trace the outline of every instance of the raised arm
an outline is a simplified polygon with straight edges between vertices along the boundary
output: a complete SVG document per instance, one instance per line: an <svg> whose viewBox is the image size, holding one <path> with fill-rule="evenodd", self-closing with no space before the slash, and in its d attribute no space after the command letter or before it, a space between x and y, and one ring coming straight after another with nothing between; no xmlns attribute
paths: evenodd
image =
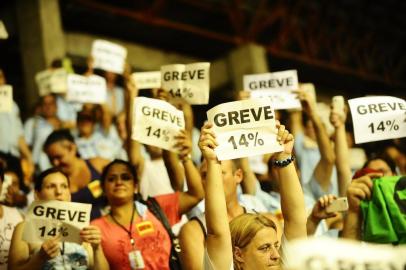
<svg viewBox="0 0 406 270"><path fill-rule="evenodd" d="M347 188L351 180L351 171L349 150L346 137L345 122L346 118L346 114L342 115L332 110L331 109L330 120L335 129L334 138L335 145L334 149L336 158L335 164L336 164L338 180L339 196L346 196Z"/></svg>
<svg viewBox="0 0 406 270"><path fill-rule="evenodd" d="M205 206L206 211L205 215L207 227L207 233L206 246L208 254L215 269L230 269L232 258L232 253L231 236L228 221L227 210L223 184L221 166L213 149L218 145L213 131L211 130L212 124L206 123L201 130L201 136L199 141L199 145L207 165L206 189Z"/></svg>
<svg viewBox="0 0 406 270"><path fill-rule="evenodd" d="M43 266L46 261L60 255L60 248L59 246L60 236L54 238L46 241L42 243L41 248L37 251L30 254L30 249L28 243L22 240L22 237L24 229L24 221L16 226L12 238L9 252L8 263L8 270L40 270Z"/></svg>
<svg viewBox="0 0 406 270"><path fill-rule="evenodd" d="M81 230L80 235L82 239L85 243L88 243L91 248L89 249L87 248L89 254L90 262L90 269L99 270L109 270L109 263L105 257L101 243L102 236L100 230L97 226L89 225Z"/></svg>
<svg viewBox="0 0 406 270"><path fill-rule="evenodd" d="M361 239L361 229L362 219L360 211L360 202L371 198L372 189L373 185L372 179L383 176L381 173L369 173L359 178L352 180L349 186L347 191L347 195L349 207L348 211L344 218L344 225L343 229L341 233L341 237L350 239L359 240Z"/></svg>
<svg viewBox="0 0 406 270"><path fill-rule="evenodd" d="M306 222L307 220L305 208L304 197L300 182L293 162L290 162L287 166L280 165L280 162L291 159L294 141L293 135L288 132L284 126L277 123L278 132L277 139L280 144L284 146L284 151L277 153L273 156L273 170L276 170L278 177L281 200L281 207L284 220L284 232L287 239L289 240L297 238L306 237Z"/></svg>
<svg viewBox="0 0 406 270"><path fill-rule="evenodd" d="M244 194L246 194L255 195L256 191L256 185L257 179L255 175L250 166L248 158L247 157L245 158L241 158L241 168L243 172L243 179L241 183L241 186Z"/></svg>
<svg viewBox="0 0 406 270"><path fill-rule="evenodd" d="M204 191L201 179L201 177L190 156L191 155L192 145L191 140L186 131L182 130L175 138L177 142L175 146L179 149L179 157L180 158L176 157L177 164L182 172L182 177L186 176L186 179L188 190L180 193L180 210L181 214L188 212L191 209L204 198ZM181 159L183 166L179 164L179 159Z"/></svg>
<svg viewBox="0 0 406 270"><path fill-rule="evenodd" d="M312 122L314 126L318 146L320 152L321 158L316 167L314 171L314 175L317 181L320 185L323 190L328 191L331 185L331 177L335 161L335 156L334 151L326 130L316 110L316 103L309 93L304 91L298 91L298 96L302 103L303 108L309 117Z"/></svg>
<svg viewBox="0 0 406 270"><path fill-rule="evenodd" d="M132 133L133 111L134 111L133 104L134 99L138 94L138 90L133 80L130 77L126 84L126 99L125 103L126 107L125 106L126 114L126 123L128 135L127 137L126 148L129 160L136 168L140 180L142 175L144 167L144 159L141 153L141 145L138 141L132 140Z"/></svg>

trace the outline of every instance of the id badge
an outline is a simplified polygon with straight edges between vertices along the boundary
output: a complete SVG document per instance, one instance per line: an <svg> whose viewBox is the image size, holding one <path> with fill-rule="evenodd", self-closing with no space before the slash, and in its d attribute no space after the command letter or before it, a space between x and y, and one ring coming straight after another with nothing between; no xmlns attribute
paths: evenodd
<svg viewBox="0 0 406 270"><path fill-rule="evenodd" d="M132 270L135 270L144 269L145 267L144 261L142 256L141 251L137 250L131 250L133 251L129 252L129 259L131 267Z"/></svg>

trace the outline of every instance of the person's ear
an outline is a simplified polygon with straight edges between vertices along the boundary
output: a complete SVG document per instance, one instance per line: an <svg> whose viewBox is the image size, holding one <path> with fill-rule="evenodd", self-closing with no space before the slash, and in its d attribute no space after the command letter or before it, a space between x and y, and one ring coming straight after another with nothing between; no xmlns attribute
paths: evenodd
<svg viewBox="0 0 406 270"><path fill-rule="evenodd" d="M234 172L234 176L238 185L239 184L243 181L243 172L241 168L239 168Z"/></svg>
<svg viewBox="0 0 406 270"><path fill-rule="evenodd" d="M77 147L76 144L75 144L71 142L70 142L68 146L69 151L75 153L75 155L77 151Z"/></svg>
<svg viewBox="0 0 406 270"><path fill-rule="evenodd" d="M243 255L243 254L242 250L238 247L234 247L234 257L237 262L242 263L244 262Z"/></svg>

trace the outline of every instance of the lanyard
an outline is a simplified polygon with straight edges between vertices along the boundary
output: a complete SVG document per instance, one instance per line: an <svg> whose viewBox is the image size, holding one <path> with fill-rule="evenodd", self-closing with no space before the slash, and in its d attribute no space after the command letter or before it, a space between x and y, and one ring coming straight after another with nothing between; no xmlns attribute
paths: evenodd
<svg viewBox="0 0 406 270"><path fill-rule="evenodd" d="M126 227L119 223L114 217L111 211L110 214L110 215L115 223L119 226L125 231L128 233L130 240L131 245L133 246L135 245L135 241L132 236L132 230L133 222L135 211L135 206L133 206L132 217L131 215L130 229L128 230L127 231Z"/></svg>

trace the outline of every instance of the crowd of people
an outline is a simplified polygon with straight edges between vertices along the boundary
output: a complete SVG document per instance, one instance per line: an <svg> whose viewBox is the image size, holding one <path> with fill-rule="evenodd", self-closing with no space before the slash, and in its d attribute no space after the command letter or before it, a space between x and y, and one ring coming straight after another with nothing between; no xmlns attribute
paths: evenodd
<svg viewBox="0 0 406 270"><path fill-rule="evenodd" d="M370 144L362 148L354 144L349 114L330 110L329 122L333 128L329 133L314 96L300 87L296 92L304 110L277 111L277 142L283 147L283 151L266 155L219 161L214 150L218 144L212 123L205 123L200 130L194 124L193 111L190 105L181 99L172 100L164 89L152 89L147 95L173 104L184 113L186 128L175 136L177 153L140 143L132 139L133 105L132 100L141 94L127 69L122 76L105 71L108 97L105 104L83 104L68 102L63 94L50 94L41 96L32 116L22 122L18 105L14 103L12 112L0 112L0 190L4 196L0 205L0 270L39 269L236 269L281 269L288 259L283 249L291 240L315 236L363 240L364 223L361 204L373 198L374 179L406 174L406 139L398 139ZM81 244L61 241L60 234L41 243L29 243L23 240L24 217L31 202L54 200L92 204L91 223L80 231ZM347 197L349 208L344 212L326 210L338 197ZM404 230L395 241L388 241L394 244L406 242ZM0 69L0 86L6 84L6 75ZM237 99L249 99L249 92L242 91ZM86 76L94 74L90 60ZM55 61L50 69L57 68L60 61Z"/></svg>

